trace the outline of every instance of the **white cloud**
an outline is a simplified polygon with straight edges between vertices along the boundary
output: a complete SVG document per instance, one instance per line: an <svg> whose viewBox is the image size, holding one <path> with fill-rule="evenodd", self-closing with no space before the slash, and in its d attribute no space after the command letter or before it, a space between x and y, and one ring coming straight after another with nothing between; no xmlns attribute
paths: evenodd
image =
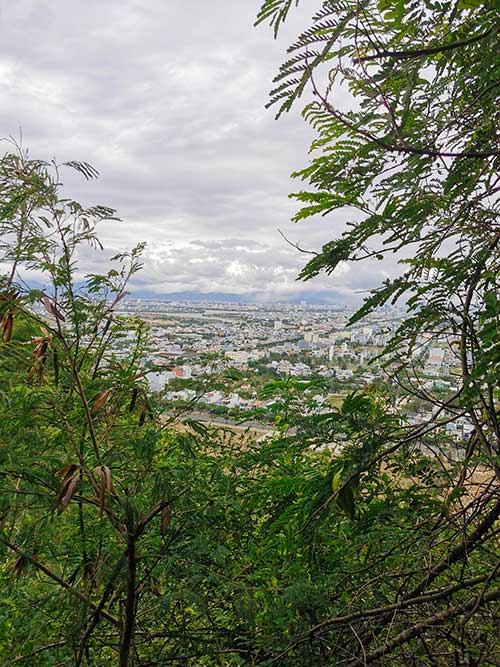
<svg viewBox="0 0 500 667"><path fill-rule="evenodd" d="M297 110L275 123L273 110L263 109L272 78L288 44L314 9L308 2L284 29L283 37L275 43L267 27L252 28L259 2L185 0L178 2L127 0L49 2L41 0L0 1L1 52L0 57L0 135L16 134L22 126L25 143L35 157L87 160L102 172L97 184L69 175L64 176L65 190L86 204L97 202L114 206L124 221L103 226L101 236L106 248L122 250L147 240L144 272L136 284L155 293L190 290L261 294L269 298L317 290L345 294L377 284L381 278L379 265L356 266L356 272L341 264L330 278L321 277L304 285L294 279L307 258L286 244L277 229L307 249L316 249L339 233L347 220L344 212L296 226L289 221L296 207L286 196L299 185L290 181L289 173L307 163L307 150L312 134ZM102 268L104 261L81 252L89 267Z"/></svg>

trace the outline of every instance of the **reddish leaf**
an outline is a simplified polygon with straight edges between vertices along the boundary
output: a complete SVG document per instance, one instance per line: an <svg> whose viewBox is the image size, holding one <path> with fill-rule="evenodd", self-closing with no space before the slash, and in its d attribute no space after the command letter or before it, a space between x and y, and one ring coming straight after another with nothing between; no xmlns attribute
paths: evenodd
<svg viewBox="0 0 500 667"><path fill-rule="evenodd" d="M70 465L65 466L59 470L54 473L54 476L58 478L62 477L66 478L70 476L74 473L77 468L77 465L73 464L68 464Z"/></svg>
<svg viewBox="0 0 500 667"><path fill-rule="evenodd" d="M14 566L14 573L17 579L19 578L23 569L27 562L26 556L22 555L17 558L17 559Z"/></svg>
<svg viewBox="0 0 500 667"><path fill-rule="evenodd" d="M79 474L74 474L71 478L67 480L66 484L63 485L63 494L59 501L60 509L61 513L67 507L73 496L76 491L79 481Z"/></svg>
<svg viewBox="0 0 500 667"><path fill-rule="evenodd" d="M13 316L11 312L3 318L2 323L3 341L7 343L10 342L12 336L13 320Z"/></svg>
<svg viewBox="0 0 500 667"><path fill-rule="evenodd" d="M43 296L43 304L46 310L50 315L59 320L64 322L66 320L62 314L58 309L47 296Z"/></svg>
<svg viewBox="0 0 500 667"><path fill-rule="evenodd" d="M171 506L170 504L163 508L161 513L161 517L160 530L161 535L164 535L170 523L171 519Z"/></svg>
<svg viewBox="0 0 500 667"><path fill-rule="evenodd" d="M161 596L161 592L159 587L156 581L152 578L150 578L150 589L151 591L155 596L159 597Z"/></svg>
<svg viewBox="0 0 500 667"><path fill-rule="evenodd" d="M106 495L112 492L111 472L110 468L106 466L100 466L96 469L98 475L100 479L99 498L99 516L102 517L104 511Z"/></svg>
<svg viewBox="0 0 500 667"><path fill-rule="evenodd" d="M91 411L94 413L98 411L107 401L112 390L107 389L97 394L92 398L93 406Z"/></svg>
<svg viewBox="0 0 500 667"><path fill-rule="evenodd" d="M56 498L56 503L59 507L61 512L67 507L77 488L79 481L79 472L77 467L74 463L64 467L55 473L55 477L64 477Z"/></svg>

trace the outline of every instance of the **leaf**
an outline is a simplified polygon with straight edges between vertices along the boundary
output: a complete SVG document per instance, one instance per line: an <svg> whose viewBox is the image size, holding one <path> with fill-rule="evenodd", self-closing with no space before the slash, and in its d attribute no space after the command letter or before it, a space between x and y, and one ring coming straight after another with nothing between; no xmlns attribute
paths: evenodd
<svg viewBox="0 0 500 667"><path fill-rule="evenodd" d="M147 411L147 406L144 404L143 403L140 414L139 419L138 425L140 426L144 425L146 417Z"/></svg>
<svg viewBox="0 0 500 667"><path fill-rule="evenodd" d="M343 469L339 469L334 475L332 479L332 489L333 493L337 493L338 489L339 491L341 477L342 475Z"/></svg>
<svg viewBox="0 0 500 667"><path fill-rule="evenodd" d="M47 339L41 338L37 338L32 340L32 342L36 342L40 341L36 346L33 352L35 359L28 373L28 379L32 380L37 372L39 382L42 378L46 361L46 354L48 346L48 342Z"/></svg>
<svg viewBox="0 0 500 667"><path fill-rule="evenodd" d="M42 361L45 357L48 346L48 341L44 339L42 339L40 343L36 346L33 352L33 354L38 360Z"/></svg>
<svg viewBox="0 0 500 667"><path fill-rule="evenodd" d="M110 388L95 395L92 399L93 406L90 412L95 413L107 402L111 392Z"/></svg>
<svg viewBox="0 0 500 667"><path fill-rule="evenodd" d="M7 343L10 342L12 336L13 322L13 317L12 313L8 313L3 319L2 322L3 342Z"/></svg>
<svg viewBox="0 0 500 667"><path fill-rule="evenodd" d="M137 387L134 387L132 391L131 398L129 406L129 412L133 412L134 408L135 408L136 402L138 395L138 391Z"/></svg>
<svg viewBox="0 0 500 667"><path fill-rule="evenodd" d="M48 313L55 318L59 320L64 322L65 318L62 314L58 309L47 296L44 296L42 301L45 308Z"/></svg>
<svg viewBox="0 0 500 667"><path fill-rule="evenodd" d="M84 176L86 180L98 178L99 174L98 170L88 163L86 162L73 161L69 161L63 164L63 166L67 166L77 171Z"/></svg>
<svg viewBox="0 0 500 667"><path fill-rule="evenodd" d="M60 512L64 511L67 507L73 496L78 486L79 480L79 472L76 466L70 465L72 466L67 466L67 471L64 475L64 478L56 498L56 503L59 507Z"/></svg>
<svg viewBox="0 0 500 667"><path fill-rule="evenodd" d="M352 483L346 483L340 490L337 497L337 502L341 509L353 520L355 514L354 499L354 492L353 488Z"/></svg>
<svg viewBox="0 0 500 667"><path fill-rule="evenodd" d="M75 464L70 464L53 473L55 477L63 479L56 498L56 506L58 505L61 513L66 508L75 492L79 482L79 467Z"/></svg>
<svg viewBox="0 0 500 667"><path fill-rule="evenodd" d="M354 519L355 513L355 504L354 502L359 490L360 477L359 473L355 473L340 489L337 498L337 503L342 510L352 519Z"/></svg>
<svg viewBox="0 0 500 667"><path fill-rule="evenodd" d="M161 513L160 533L163 537L170 523L171 519L171 505L169 504L165 507L164 507Z"/></svg>
<svg viewBox="0 0 500 667"><path fill-rule="evenodd" d="M146 417L153 419L154 415L150 404L148 400L146 398L144 402L142 405L141 411L139 419L139 426L141 426L145 423Z"/></svg>
<svg viewBox="0 0 500 667"><path fill-rule="evenodd" d="M102 517L104 511L106 495L111 493L112 489L111 472L110 468L106 466L99 466L96 470L98 475L100 479L99 498L99 516Z"/></svg>
<svg viewBox="0 0 500 667"><path fill-rule="evenodd" d="M20 555L16 560L14 567L14 574L17 580L20 576L24 568L28 561L24 555Z"/></svg>
<svg viewBox="0 0 500 667"><path fill-rule="evenodd" d="M73 496L77 488L79 481L79 476L75 474L75 475L71 477L68 481L66 485L65 492L60 501L60 507L62 512L67 507Z"/></svg>
<svg viewBox="0 0 500 667"><path fill-rule="evenodd" d="M54 473L55 478L59 478L61 477L65 478L72 475L77 468L78 466L74 464L70 464L66 466L65 466L59 470Z"/></svg>

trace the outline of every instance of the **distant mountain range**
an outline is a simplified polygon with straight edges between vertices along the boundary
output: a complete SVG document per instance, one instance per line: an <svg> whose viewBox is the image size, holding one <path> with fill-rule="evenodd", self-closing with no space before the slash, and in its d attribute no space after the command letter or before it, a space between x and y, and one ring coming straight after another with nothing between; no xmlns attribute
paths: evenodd
<svg viewBox="0 0 500 667"><path fill-rule="evenodd" d="M227 302L240 303L266 303L299 304L303 302L307 304L326 305L358 305L362 300L362 296L358 294L350 296L333 291L313 291L288 297L280 295L274 299L264 298L260 293L249 293L243 294L219 292L202 292L188 291L165 293L158 293L140 289L131 289L130 298L163 301L214 302L223 303Z"/></svg>
<svg viewBox="0 0 500 667"><path fill-rule="evenodd" d="M160 301L213 302L222 303L226 302L255 304L260 303L299 304L303 303L313 305L359 305L362 301L363 295L358 293L349 295L332 290L316 291L312 290L291 296L277 295L274 299L257 292L244 293L208 292L187 291L160 293L131 285L129 289L131 299L140 299ZM31 279L28 284L24 283L25 287L32 289L46 290L48 286ZM78 282L74 285L77 291L83 287L83 282Z"/></svg>

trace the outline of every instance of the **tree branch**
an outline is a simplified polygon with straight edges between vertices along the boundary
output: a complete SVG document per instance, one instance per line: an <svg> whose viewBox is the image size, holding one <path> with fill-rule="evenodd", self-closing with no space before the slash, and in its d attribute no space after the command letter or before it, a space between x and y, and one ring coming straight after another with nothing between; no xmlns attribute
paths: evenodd
<svg viewBox="0 0 500 667"><path fill-rule="evenodd" d="M11 550L21 555L32 565L73 595L96 611L100 608L94 603L85 595L64 580L44 565L25 552L19 547L13 544L2 537L0 537L1 541ZM111 623L116 627L121 628L121 622L105 610L101 609L99 611L100 615Z"/></svg>
<svg viewBox="0 0 500 667"><path fill-rule="evenodd" d="M456 49L475 43L485 38L491 34L493 29L491 27L488 31L467 39L454 42L447 44L438 45L434 47L428 47L419 49L392 51L383 50L371 55L360 56L352 61L356 64L364 62L387 58L395 58L400 60L404 60L424 57L431 55Z"/></svg>

